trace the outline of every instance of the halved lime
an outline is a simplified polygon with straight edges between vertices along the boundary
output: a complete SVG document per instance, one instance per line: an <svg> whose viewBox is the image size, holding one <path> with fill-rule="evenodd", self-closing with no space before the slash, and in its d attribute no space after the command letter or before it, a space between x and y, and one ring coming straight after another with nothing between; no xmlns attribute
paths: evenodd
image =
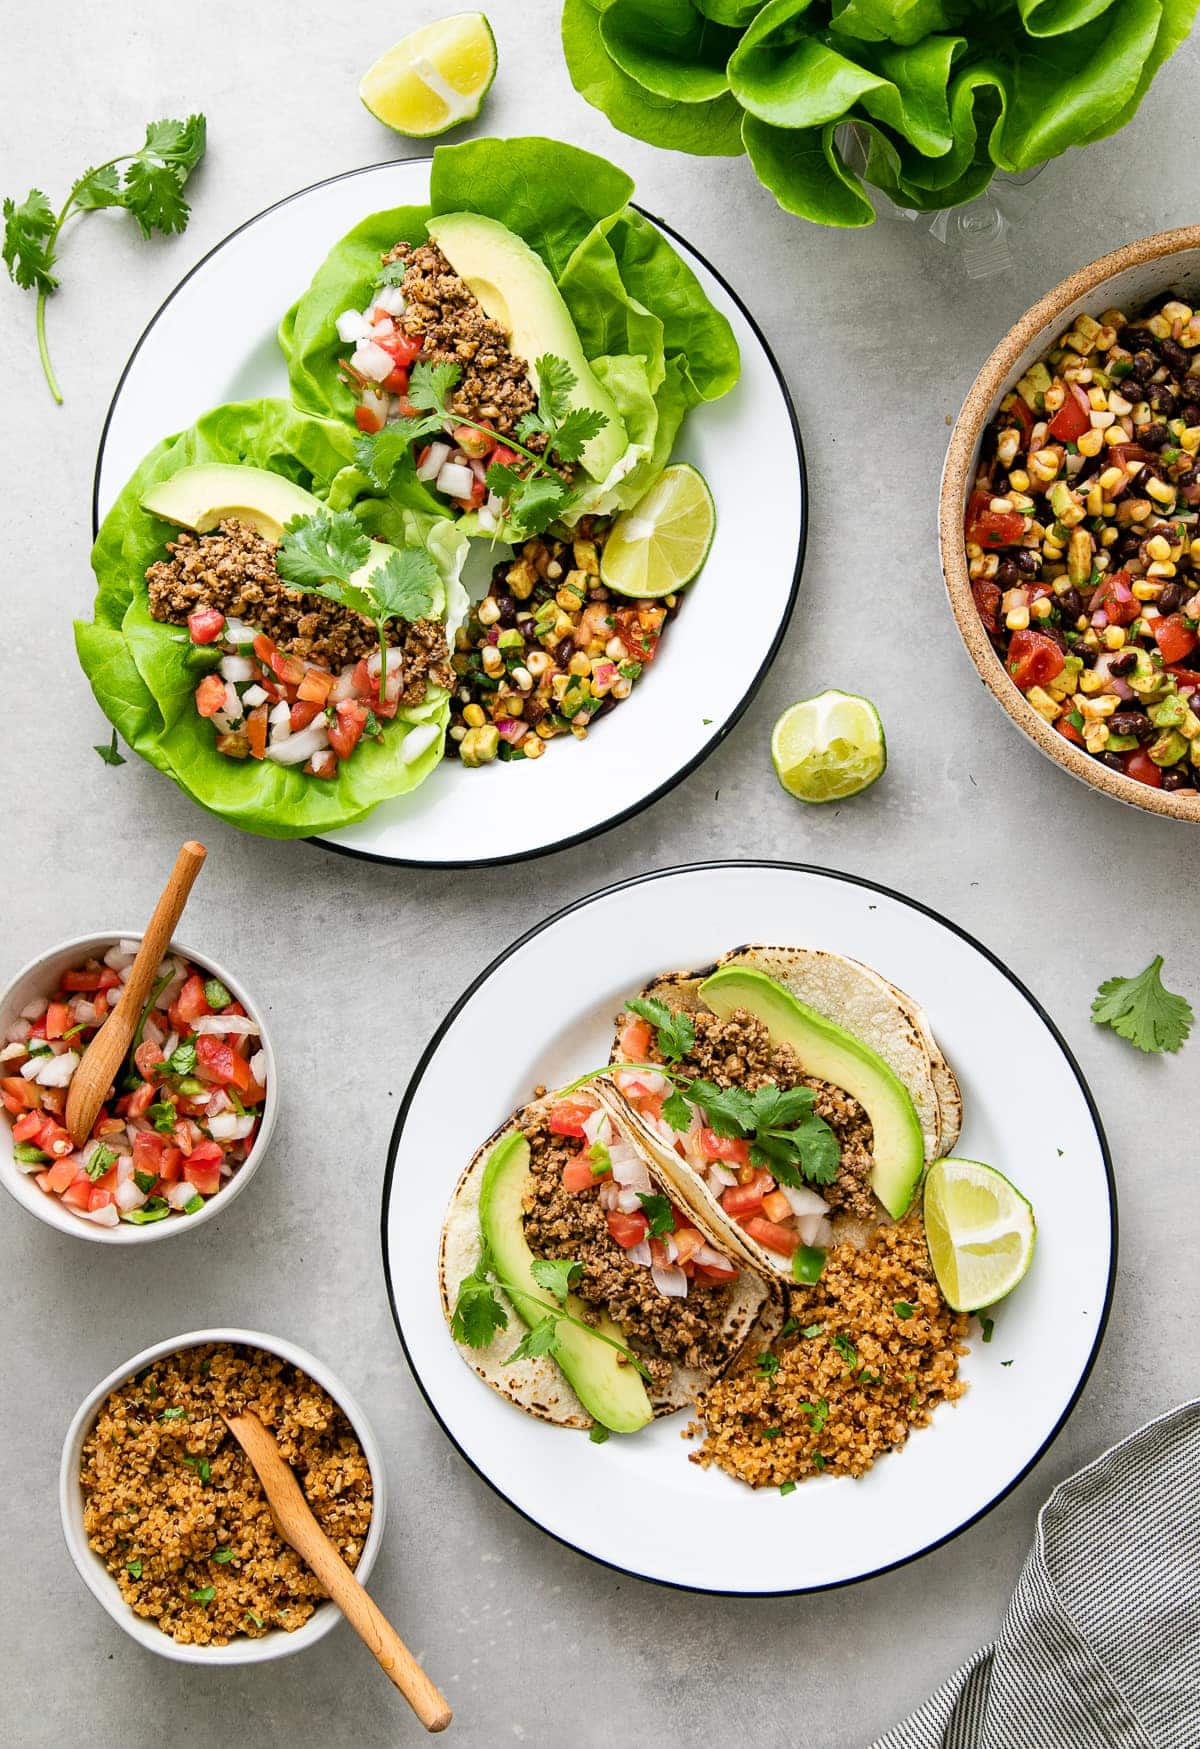
<svg viewBox="0 0 1200 1749"><path fill-rule="evenodd" d="M641 499L617 518L601 555L601 579L607 586L631 598L650 599L662 597L681 589L699 573L709 553L715 528L715 510L710 489L700 472L688 463L669 465Z"/></svg>
<svg viewBox="0 0 1200 1749"><path fill-rule="evenodd" d="M807 803L821 803L856 795L876 781L887 767L886 739L877 709L867 698L831 689L793 705L778 718L772 733L771 752L776 776L786 792Z"/></svg>
<svg viewBox="0 0 1200 1749"><path fill-rule="evenodd" d="M419 138L434 136L476 116L496 74L497 58L495 39L489 23L483 13L473 12L449 16L418 29L402 39L375 62L359 84L359 97L371 114L398 133Z"/></svg>
<svg viewBox="0 0 1200 1749"><path fill-rule="evenodd" d="M1025 1275L1031 1263L1036 1239L1036 1222L1031 1204L1001 1173L982 1163L947 1157L931 1164L925 1184L923 1210L927 1243L937 1280L949 1307L967 1313L993 1304L1011 1291Z"/></svg>

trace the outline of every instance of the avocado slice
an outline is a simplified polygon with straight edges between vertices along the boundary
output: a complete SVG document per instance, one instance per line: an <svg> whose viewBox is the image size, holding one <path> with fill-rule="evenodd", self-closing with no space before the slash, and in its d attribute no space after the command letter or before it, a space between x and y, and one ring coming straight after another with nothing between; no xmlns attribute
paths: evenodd
<svg viewBox="0 0 1200 1749"><path fill-rule="evenodd" d="M498 1143L485 1164L479 1207L481 1229L500 1277L544 1303L551 1297L532 1275L533 1256L524 1234L523 1201L530 1183L530 1152L527 1138L519 1131L513 1131ZM616 1350L563 1319L558 1324L559 1349L554 1358L589 1414L599 1423L615 1432L633 1433L653 1420L653 1411L643 1380L633 1365L620 1362ZM533 1324L546 1313L516 1296L513 1302L524 1323ZM605 1315L595 1327L612 1340L624 1343L623 1331ZM590 1309L574 1294L568 1295L566 1310L582 1320Z"/></svg>
<svg viewBox="0 0 1200 1749"><path fill-rule="evenodd" d="M774 1042L792 1046L806 1072L843 1089L863 1106L872 1122L874 1160L870 1183L891 1217L898 1219L908 1210L924 1170L924 1143L917 1111L904 1085L882 1058L855 1036L799 1001L781 984L750 967L732 964L715 972L700 985L700 996L719 1017L728 1018L736 1009L744 1009L766 1026Z"/></svg>
<svg viewBox="0 0 1200 1749"><path fill-rule="evenodd" d="M427 222L428 233L489 316L504 328L514 353L525 360L537 388L536 359L548 353L565 360L578 379L570 394L571 407L590 407L606 415L608 423L584 448L581 460L591 479L604 482L630 446L628 435L616 403L596 377L586 357L569 310L543 260L524 240L494 219L468 212L437 215Z"/></svg>
<svg viewBox="0 0 1200 1749"><path fill-rule="evenodd" d="M268 470L234 464L209 463L185 467L167 479L153 484L141 498L141 507L151 514L199 534L215 529L223 519L234 518L256 529L264 537L279 542L287 522L296 515L309 515L321 508L320 501L295 483Z"/></svg>

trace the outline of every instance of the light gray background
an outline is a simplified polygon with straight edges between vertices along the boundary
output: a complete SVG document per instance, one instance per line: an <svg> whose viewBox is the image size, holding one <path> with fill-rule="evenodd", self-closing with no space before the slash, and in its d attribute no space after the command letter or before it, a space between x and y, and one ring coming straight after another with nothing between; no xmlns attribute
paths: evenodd
<svg viewBox="0 0 1200 1749"><path fill-rule="evenodd" d="M996 1627L1041 1503L1057 1480L1197 1386L1191 1331L1200 1303L1189 1238L1199 1218L1194 1042L1181 1060L1145 1060L1087 1019L1095 984L1165 951L1172 985L1200 997L1194 897L1200 847L1188 829L1122 809L1057 772L1013 729L974 675L946 607L934 546L934 507L949 418L990 347L1032 300L1074 267L1131 238L1196 218L1186 168L1200 147L1195 44L1175 56L1132 125L1114 140L1058 161L1004 206L1013 221L1011 267L978 283L963 277L960 253L894 218L863 232L829 233L783 215L741 162L661 154L615 133L568 85L551 0L491 0L501 68L481 122L486 131L556 133L628 165L642 201L683 231L744 294L783 363L805 432L813 515L801 603L785 645L750 712L708 763L649 813L590 845L512 870L461 874L394 870L236 834L137 761L111 771L89 749L108 734L73 658L71 619L91 610L89 491L99 429L117 377L143 326L180 276L237 223L310 181L405 150L357 105L355 79L387 42L442 10L438 0L387 10L221 0L6 7L3 193L43 185L57 204L82 168L138 141L148 118L204 108L212 141L185 236L144 245L124 215L91 216L68 237L48 326L67 406L54 408L37 369L31 296L0 287L5 731L0 740L5 930L0 978L54 938L144 918L181 840L200 832L212 854L188 913L187 935L235 967L270 1011L287 1094L272 1153L247 1195L195 1238L120 1253L70 1241L8 1206L0 1210L4 1366L0 1738L19 1745L279 1744L385 1746L421 1735L346 1629L307 1655L246 1672L201 1674L137 1650L86 1594L63 1549L55 1493L60 1442L73 1409L101 1375L152 1340L206 1324L245 1324L295 1338L340 1371L367 1408L387 1450L393 1510L373 1589L452 1700L462 1745L756 1742L859 1746L916 1702ZM862 1586L810 1599L739 1601L678 1595L611 1574L550 1542L491 1494L445 1442L408 1373L390 1320L379 1263L379 1194L389 1130L408 1076L430 1032L474 974L524 927L610 879L707 855L788 857L867 875L917 897L975 933L1033 987L1065 1032L1102 1102L1121 1190L1121 1270L1107 1342L1074 1419L1029 1479L984 1522L920 1563ZM865 691L880 704L892 754L887 779L855 804L807 812L775 786L767 750L771 723L785 704L830 684Z"/></svg>

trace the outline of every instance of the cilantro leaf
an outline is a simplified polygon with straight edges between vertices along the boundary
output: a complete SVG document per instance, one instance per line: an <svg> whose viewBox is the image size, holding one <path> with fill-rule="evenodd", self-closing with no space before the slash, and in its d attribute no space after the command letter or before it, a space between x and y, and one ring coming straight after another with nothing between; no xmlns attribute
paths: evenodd
<svg viewBox="0 0 1200 1749"><path fill-rule="evenodd" d="M184 121L165 119L148 124L142 154L156 157L186 172L195 167L203 156L206 148L206 122L203 114L193 114Z"/></svg>
<svg viewBox="0 0 1200 1749"><path fill-rule="evenodd" d="M822 1118L812 1115L792 1129L758 1129L750 1150L751 1164L769 1169L780 1182L797 1189L806 1182L825 1185L834 1182L841 1159L841 1148L830 1126Z"/></svg>
<svg viewBox="0 0 1200 1749"><path fill-rule="evenodd" d="M562 462L573 462L579 459L587 443L609 423L608 416L596 409L581 407L572 410L557 428L550 441L550 446L555 456Z"/></svg>
<svg viewBox="0 0 1200 1749"><path fill-rule="evenodd" d="M121 176L116 166L111 164L87 171L76 186L73 203L83 210L99 210L122 205Z"/></svg>
<svg viewBox="0 0 1200 1749"><path fill-rule="evenodd" d="M526 483L524 477L508 464L502 463L492 463L486 471L485 480L489 490L504 498L521 491Z"/></svg>
<svg viewBox="0 0 1200 1749"><path fill-rule="evenodd" d="M451 1332L455 1340L473 1348L487 1347L497 1333L508 1326L508 1314L497 1298L493 1285L487 1278L488 1259L485 1254L471 1274L465 1277L459 1287L451 1322Z"/></svg>
<svg viewBox="0 0 1200 1749"><path fill-rule="evenodd" d="M377 604L377 613L371 617L399 618L412 622L429 617L432 612L436 590L440 584L440 574L432 557L424 547L407 547L392 551L384 564L372 570L367 581L368 587Z"/></svg>
<svg viewBox="0 0 1200 1749"><path fill-rule="evenodd" d="M656 997L635 997L625 1003L626 1010L647 1021L655 1028L657 1048L666 1061L678 1061L693 1048L695 1041L695 1027L691 1016L682 1010L672 1011L666 1003Z"/></svg>
<svg viewBox="0 0 1200 1749"><path fill-rule="evenodd" d="M531 1272L535 1281L552 1293L560 1305L565 1305L570 1288L576 1284L582 1275L582 1264L575 1260L535 1258L531 1265Z"/></svg>
<svg viewBox="0 0 1200 1749"><path fill-rule="evenodd" d="M755 1127L761 1129L784 1128L797 1122L811 1113L816 1096L815 1090L805 1085L783 1090L770 1082L753 1093Z"/></svg>
<svg viewBox="0 0 1200 1749"><path fill-rule="evenodd" d="M637 1193L639 1201L648 1221L648 1235L654 1237L672 1233L675 1229L675 1223L670 1201L666 1195L657 1194Z"/></svg>
<svg viewBox="0 0 1200 1749"><path fill-rule="evenodd" d="M743 1089L735 1087L724 1089L699 1077L686 1090L689 1098L700 1107L710 1128L719 1136L741 1138L753 1134L755 1126L755 1110L753 1096Z"/></svg>
<svg viewBox="0 0 1200 1749"><path fill-rule="evenodd" d="M826 1399L822 1399L817 1403L798 1404L801 1411L808 1417L812 1432L819 1433L824 1427L829 1417L829 1407Z"/></svg>
<svg viewBox="0 0 1200 1749"><path fill-rule="evenodd" d="M532 438L539 436L549 436L549 428L537 412L531 411L522 416L516 426L516 436L524 443L528 444Z"/></svg>
<svg viewBox="0 0 1200 1749"><path fill-rule="evenodd" d="M48 199L41 190L34 188L19 205L10 197L3 201L4 233L2 256L11 278L22 289L37 289L44 294L54 292L59 282L51 271L57 234L55 215Z"/></svg>
<svg viewBox="0 0 1200 1749"><path fill-rule="evenodd" d="M386 491L397 466L407 457L414 435L406 428L410 422L392 423L376 434L361 434L355 439L354 449L357 464L367 476L370 483L381 491Z"/></svg>
<svg viewBox="0 0 1200 1749"><path fill-rule="evenodd" d="M690 1126L692 1109L685 1095L676 1088L665 1100L661 1110L661 1116L672 1128L679 1132L687 1131Z"/></svg>
<svg viewBox="0 0 1200 1749"><path fill-rule="evenodd" d="M124 756L119 753L117 742L117 732L114 727L109 744L95 744L93 749L108 766L120 766L126 763Z"/></svg>
<svg viewBox="0 0 1200 1749"><path fill-rule="evenodd" d="M1142 972L1131 978L1113 977L1100 986L1091 1008L1092 1019L1096 1024L1107 1025L1140 1050L1150 1053L1177 1052L1187 1040L1194 1017L1190 1003L1184 998L1165 989L1160 976L1164 956L1158 955Z"/></svg>
<svg viewBox="0 0 1200 1749"><path fill-rule="evenodd" d="M779 1369L781 1363L779 1357L771 1351L766 1351L758 1355L755 1364L760 1373L767 1379L772 1379Z"/></svg>
<svg viewBox="0 0 1200 1749"><path fill-rule="evenodd" d="M552 1316L546 1316L531 1326L504 1363L506 1367L526 1358L555 1354L559 1346L559 1339L556 1319Z"/></svg>
<svg viewBox="0 0 1200 1749"><path fill-rule="evenodd" d="M156 231L166 234L181 232L187 225L189 208L183 195L180 175L174 165L161 163L139 155L126 168L120 202L134 216L145 238L149 239Z"/></svg>
<svg viewBox="0 0 1200 1749"><path fill-rule="evenodd" d="M858 1364L858 1355L857 1350L853 1342L843 1334L836 1333L829 1338L833 1346L846 1365L852 1368Z"/></svg>
<svg viewBox="0 0 1200 1749"><path fill-rule="evenodd" d="M276 567L281 578L297 589L326 593L330 581L348 584L352 576L364 566L370 556L371 542L352 512L321 509L308 516L299 515L288 521L276 558Z"/></svg>
<svg viewBox="0 0 1200 1749"><path fill-rule="evenodd" d="M552 354L544 354L536 360L534 368L539 390L539 414L547 424L564 420L570 411L570 395L578 381L576 374L564 360Z"/></svg>
<svg viewBox="0 0 1200 1749"><path fill-rule="evenodd" d="M554 473L544 473L523 480L518 488L508 494L508 515L517 530L529 535L541 532L569 505L572 493L560 476Z"/></svg>
<svg viewBox="0 0 1200 1749"><path fill-rule="evenodd" d="M461 366L450 359L433 361L418 359L413 366L409 379L408 400L418 409L437 412L444 417L448 411L447 402L450 393L460 380L462 373Z"/></svg>

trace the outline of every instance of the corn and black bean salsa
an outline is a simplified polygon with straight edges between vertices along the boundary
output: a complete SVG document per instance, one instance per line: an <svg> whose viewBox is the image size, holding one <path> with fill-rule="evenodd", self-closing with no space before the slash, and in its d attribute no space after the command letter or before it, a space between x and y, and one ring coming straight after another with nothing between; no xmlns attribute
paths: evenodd
<svg viewBox="0 0 1200 1749"><path fill-rule="evenodd" d="M972 590L982 622L1010 675L1035 710L1062 735L1108 766L1164 791L1195 791L1200 763L1200 659L1197 648L1200 613L1200 311L1169 294L1134 319L1110 308L1097 320L1082 313L1044 360L1032 366L1005 399L984 437L980 466L966 514L965 535Z"/></svg>
<svg viewBox="0 0 1200 1749"><path fill-rule="evenodd" d="M547 741L568 734L584 740L590 722L627 697L656 651L665 622L679 604L673 595L658 603L629 600L608 589L600 580L600 555L609 525L601 519L584 518L570 536L542 535L525 542L517 554L496 566L489 589L457 635L451 666L456 679L447 751L472 768L497 759L539 758Z"/></svg>

